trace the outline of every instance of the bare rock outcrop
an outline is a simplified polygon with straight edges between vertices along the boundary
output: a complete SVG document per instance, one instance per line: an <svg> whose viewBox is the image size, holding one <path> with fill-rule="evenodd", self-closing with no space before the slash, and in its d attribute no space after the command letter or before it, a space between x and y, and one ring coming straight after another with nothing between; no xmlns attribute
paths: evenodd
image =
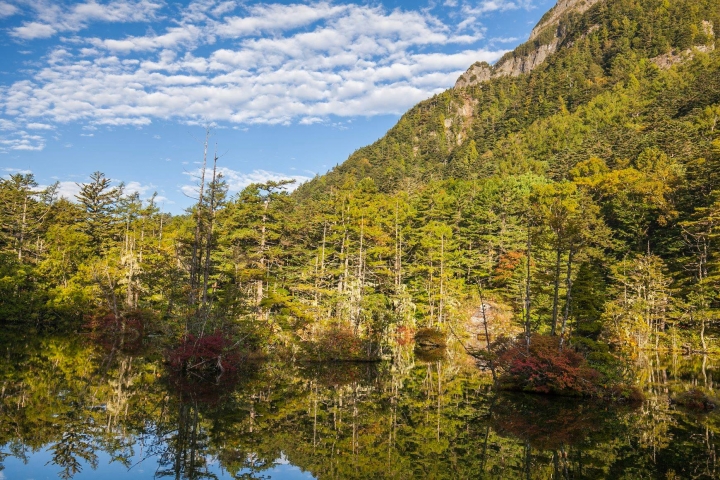
<svg viewBox="0 0 720 480"><path fill-rule="evenodd" d="M696 52L708 53L715 50L715 36L713 24L709 21L703 21L702 26L703 32L708 39L707 44L698 45L681 52L670 52L651 59L652 62L662 69L668 70L674 65L682 63L690 60L695 57Z"/></svg>
<svg viewBox="0 0 720 480"><path fill-rule="evenodd" d="M559 0L555 6L543 17L530 34L529 41L534 41L546 27L557 24L563 15L571 11L581 14L600 1L601 0Z"/></svg>
<svg viewBox="0 0 720 480"><path fill-rule="evenodd" d="M493 77L493 67L486 62L476 62L462 75L458 79L455 85L456 89L464 88L470 85L483 83L489 80Z"/></svg>
<svg viewBox="0 0 720 480"><path fill-rule="evenodd" d="M525 56L517 57L512 57L497 65L494 72L493 77L506 76L518 76L522 74L528 73L536 68L540 65L551 55L557 51L560 41L557 37L549 44L540 46L529 54Z"/></svg>
<svg viewBox="0 0 720 480"><path fill-rule="evenodd" d="M513 322L513 313L511 307L495 302L487 301L473 312L466 325L465 330L468 337L465 344L467 349L473 351L478 351L486 349L487 345L485 331L487 320L487 333L490 338L490 342L495 341L500 336L513 337L521 333L522 329Z"/></svg>
<svg viewBox="0 0 720 480"><path fill-rule="evenodd" d="M533 30L526 45L540 42L531 52L522 55L510 54L503 57L495 66L491 66L485 62L476 62L456 81L455 88L459 89L486 82L493 78L504 76L517 76L528 73L544 63L547 58L558 50L563 34L559 27L559 23L563 16L571 12L582 13L601 0L559 0L557 4L543 17Z"/></svg>

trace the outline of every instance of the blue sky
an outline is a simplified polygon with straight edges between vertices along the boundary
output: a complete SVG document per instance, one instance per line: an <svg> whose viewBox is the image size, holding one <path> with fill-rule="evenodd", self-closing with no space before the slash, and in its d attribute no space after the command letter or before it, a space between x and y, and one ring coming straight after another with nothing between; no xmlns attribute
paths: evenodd
<svg viewBox="0 0 720 480"><path fill-rule="evenodd" d="M295 177L301 182L344 161L352 151L381 137L407 108L452 86L459 75L477 60L493 61L526 39L535 23L554 4L553 0L288 1L262 2L243 0L84 0L80 1L0 0L0 175L31 170L42 185L60 181L62 194L70 197L91 172L99 170L146 198L156 191L166 211L180 212L192 202L193 175L202 159L202 141L206 124L212 126L211 149L217 148L224 174L233 193L254 181Z"/></svg>

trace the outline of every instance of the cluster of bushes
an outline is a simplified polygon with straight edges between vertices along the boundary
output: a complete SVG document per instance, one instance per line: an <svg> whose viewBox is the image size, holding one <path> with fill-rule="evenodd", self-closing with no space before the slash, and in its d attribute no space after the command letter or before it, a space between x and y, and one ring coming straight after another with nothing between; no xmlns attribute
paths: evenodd
<svg viewBox="0 0 720 480"><path fill-rule="evenodd" d="M167 352L167 361L174 370L182 372L194 371L196 372L215 373L232 372L236 370L240 364L242 359L237 346L237 342L233 342L229 335L219 330L207 335L197 336L190 334L185 336L179 345Z"/></svg>
<svg viewBox="0 0 720 480"><path fill-rule="evenodd" d="M371 339L359 337L350 326L343 324L334 324L318 330L312 337L301 342L302 353L305 358L314 361L374 361L379 359L379 351L378 344Z"/></svg>
<svg viewBox="0 0 720 480"><path fill-rule="evenodd" d="M705 392L698 388L693 388L693 389L680 393L672 398L672 403L691 410L700 411L709 411L715 409L715 402Z"/></svg>
<svg viewBox="0 0 720 480"><path fill-rule="evenodd" d="M621 364L612 355L595 352L585 355L574 345L562 344L560 337L555 336L535 334L530 339L529 345L524 335L513 339L500 338L492 346L495 366L498 370L498 387L503 390L519 391L567 396L609 398L617 400L635 401L643 399L642 393L637 388L626 383L620 370Z"/></svg>

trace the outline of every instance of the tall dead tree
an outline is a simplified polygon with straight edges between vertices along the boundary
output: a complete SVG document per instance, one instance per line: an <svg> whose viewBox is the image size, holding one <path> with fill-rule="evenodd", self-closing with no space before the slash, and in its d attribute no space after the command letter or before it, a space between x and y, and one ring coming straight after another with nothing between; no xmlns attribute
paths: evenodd
<svg viewBox="0 0 720 480"><path fill-rule="evenodd" d="M206 132L204 144L203 160L200 175L198 198L194 214L195 222L195 230L190 262L190 285L189 302L191 307L197 304L202 251L202 238L205 209L205 181L207 162L208 142L210 134L210 129L206 127Z"/></svg>

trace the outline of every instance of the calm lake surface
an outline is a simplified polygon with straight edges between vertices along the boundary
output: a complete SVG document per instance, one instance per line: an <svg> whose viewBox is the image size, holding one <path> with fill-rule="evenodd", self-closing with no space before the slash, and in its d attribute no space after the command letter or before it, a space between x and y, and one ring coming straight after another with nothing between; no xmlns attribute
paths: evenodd
<svg viewBox="0 0 720 480"><path fill-rule="evenodd" d="M258 363L218 383L177 378L168 373L157 350L147 346L119 349L75 337L28 335L4 335L0 342L0 479L123 479L127 478L250 479L426 478L431 479L496 478L720 478L715 434L720 431L720 413L695 414L670 404L670 394L698 385L713 390L720 362L708 357L656 356L639 360L640 384L648 394L647 403L634 407L525 395L492 395L489 379L460 353L448 352L444 358L418 359L410 347L397 352L394 360L378 364L316 364Z"/></svg>

